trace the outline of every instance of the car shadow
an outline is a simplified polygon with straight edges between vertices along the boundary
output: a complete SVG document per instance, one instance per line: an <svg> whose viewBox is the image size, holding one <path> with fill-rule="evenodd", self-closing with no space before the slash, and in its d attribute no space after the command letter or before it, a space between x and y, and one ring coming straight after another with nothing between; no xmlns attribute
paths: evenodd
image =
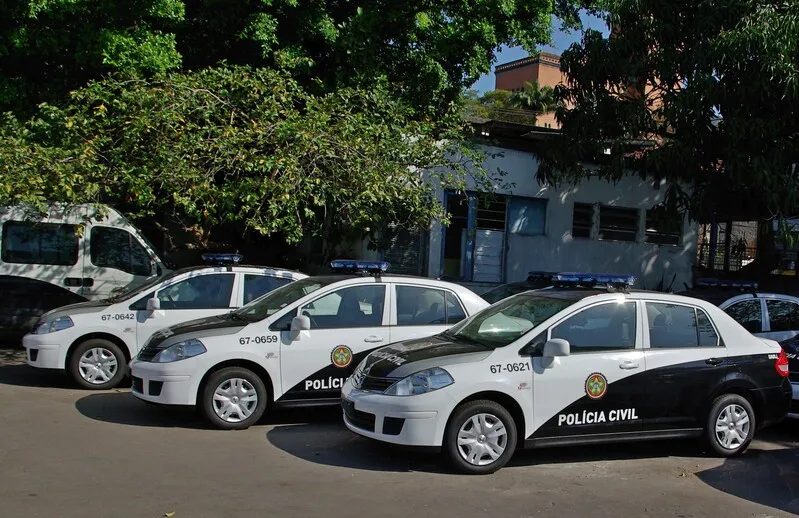
<svg viewBox="0 0 799 518"><path fill-rule="evenodd" d="M83 416L94 420L130 426L165 428L180 428L216 430L192 407L157 405L140 400L131 394L129 390L117 390L109 392L92 393L76 401L75 408ZM254 426L322 423L327 424L341 420L341 412L337 407L312 409L273 410L268 413Z"/></svg>
<svg viewBox="0 0 799 518"><path fill-rule="evenodd" d="M799 420L792 419L762 431L756 436L757 440L741 457L726 459L719 466L696 473L696 477L709 486L736 497L786 512L799 514ZM760 441L768 441L768 448L760 447Z"/></svg>
<svg viewBox="0 0 799 518"><path fill-rule="evenodd" d="M270 444L297 458L317 464L379 472L413 472L452 473L441 456L434 453L414 450L375 441L352 433L339 421L330 423L277 426L267 432L266 437ZM704 458L709 456L696 440L670 440L633 443L608 444L600 446L576 446L518 451L504 469L512 469L546 465L675 457L682 458ZM795 428L799 428L799 420L791 424L785 424L762 431L758 436L758 441L766 441L770 444L788 448L798 446L791 438L799 439ZM763 451L754 446L741 459L742 463L762 455L789 456L788 450L772 453Z"/></svg>

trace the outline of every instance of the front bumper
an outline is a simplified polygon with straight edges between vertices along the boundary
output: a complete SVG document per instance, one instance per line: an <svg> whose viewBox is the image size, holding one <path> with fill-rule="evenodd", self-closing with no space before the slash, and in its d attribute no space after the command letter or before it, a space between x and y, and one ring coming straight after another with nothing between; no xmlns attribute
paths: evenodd
<svg viewBox="0 0 799 518"><path fill-rule="evenodd" d="M57 369L61 370L65 369L65 359L68 346L59 343L53 338L57 338L53 334L39 335L27 334L22 338L23 346L26 350L26 363L30 366L45 369Z"/></svg>
<svg viewBox="0 0 799 518"><path fill-rule="evenodd" d="M383 394L363 391L354 388L351 381L347 380L342 388L342 404L344 424L352 431L360 435L388 443L418 447L441 447L447 420L456 403L444 388L427 394L411 396L388 396Z"/></svg>
<svg viewBox="0 0 799 518"><path fill-rule="evenodd" d="M176 364L163 364L139 361L134 359L130 362L129 374L132 385L131 393L136 397L149 402L166 405L196 405L196 393L193 377L183 366L176 366Z"/></svg>

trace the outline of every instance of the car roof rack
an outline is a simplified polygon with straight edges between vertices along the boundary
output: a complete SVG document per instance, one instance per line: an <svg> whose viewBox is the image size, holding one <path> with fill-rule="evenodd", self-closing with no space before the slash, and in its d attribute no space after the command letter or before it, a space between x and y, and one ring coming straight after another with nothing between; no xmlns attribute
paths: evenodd
<svg viewBox="0 0 799 518"><path fill-rule="evenodd" d="M570 287L598 288L603 287L610 291L627 291L635 284L636 276L629 274L605 274L573 272L564 272L554 274L552 278L553 286L561 288Z"/></svg>
<svg viewBox="0 0 799 518"><path fill-rule="evenodd" d="M383 261L367 261L343 259L331 261L330 266L334 273L360 273L366 275L373 275L378 277L389 269L390 263Z"/></svg>
<svg viewBox="0 0 799 518"><path fill-rule="evenodd" d="M236 253L209 253L201 255L203 262L210 266L228 266L229 271L232 267L232 266L240 263L243 259L243 255Z"/></svg>
<svg viewBox="0 0 799 518"><path fill-rule="evenodd" d="M694 284L695 287L710 288L735 289L742 291L753 291L758 289L759 285L756 281L746 281L730 280L711 278L702 278L697 280Z"/></svg>

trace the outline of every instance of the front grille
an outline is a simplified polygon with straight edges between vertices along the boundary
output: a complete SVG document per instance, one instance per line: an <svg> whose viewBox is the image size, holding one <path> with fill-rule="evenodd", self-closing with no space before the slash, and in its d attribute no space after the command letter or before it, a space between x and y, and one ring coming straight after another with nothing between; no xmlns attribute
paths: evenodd
<svg viewBox="0 0 799 518"><path fill-rule="evenodd" d="M144 393L143 386L143 379L138 377L132 376L132 391L135 392L143 394Z"/></svg>
<svg viewBox="0 0 799 518"><path fill-rule="evenodd" d="M399 380L401 378L394 378L374 377L363 375L359 389L365 391L379 392L382 393Z"/></svg>
<svg viewBox="0 0 799 518"><path fill-rule="evenodd" d="M137 359L141 361L146 361L148 362L152 360L160 350L159 348L146 346L138 354Z"/></svg>
<svg viewBox="0 0 799 518"><path fill-rule="evenodd" d="M160 381L149 381L148 386L149 396L160 396L161 394L164 382Z"/></svg>
<svg viewBox="0 0 799 518"><path fill-rule="evenodd" d="M375 428L375 415L370 413L360 411L355 409L353 402L343 399L341 403L344 413L348 421L355 427L363 429L367 431L374 432Z"/></svg>
<svg viewBox="0 0 799 518"><path fill-rule="evenodd" d="M29 360L33 362L36 362L38 357L39 350L37 349L29 349Z"/></svg>

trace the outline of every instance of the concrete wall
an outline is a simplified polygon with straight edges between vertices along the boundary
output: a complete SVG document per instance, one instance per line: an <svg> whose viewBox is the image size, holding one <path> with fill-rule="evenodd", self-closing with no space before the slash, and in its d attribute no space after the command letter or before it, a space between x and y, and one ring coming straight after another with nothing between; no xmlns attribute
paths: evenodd
<svg viewBox="0 0 799 518"><path fill-rule="evenodd" d="M665 188L654 189L651 185L636 178L626 178L616 185L595 179L584 180L579 186L554 189L541 186L535 179L538 164L532 154L508 149L486 147L487 154L502 153L499 157L487 159L486 166L490 172L500 169L507 173L501 182L515 184L506 189L497 188L498 193L547 199L545 236L508 235L505 268L505 282L523 281L530 270L557 271L583 271L615 273L630 273L638 276L637 288L655 288L665 275L667 287L673 275L678 274L673 289L680 292L691 279L691 270L696 254L697 226L684 221L682 237L678 246L656 245L642 242L645 225L645 210L640 210L638 242L607 241L571 237L573 202L596 203L629 208L649 209L663 200ZM441 268L442 233L440 223L434 222L431 228L429 263L429 276L438 276ZM444 191L439 189L438 197L443 203ZM475 284L475 291L481 291L481 287Z"/></svg>

